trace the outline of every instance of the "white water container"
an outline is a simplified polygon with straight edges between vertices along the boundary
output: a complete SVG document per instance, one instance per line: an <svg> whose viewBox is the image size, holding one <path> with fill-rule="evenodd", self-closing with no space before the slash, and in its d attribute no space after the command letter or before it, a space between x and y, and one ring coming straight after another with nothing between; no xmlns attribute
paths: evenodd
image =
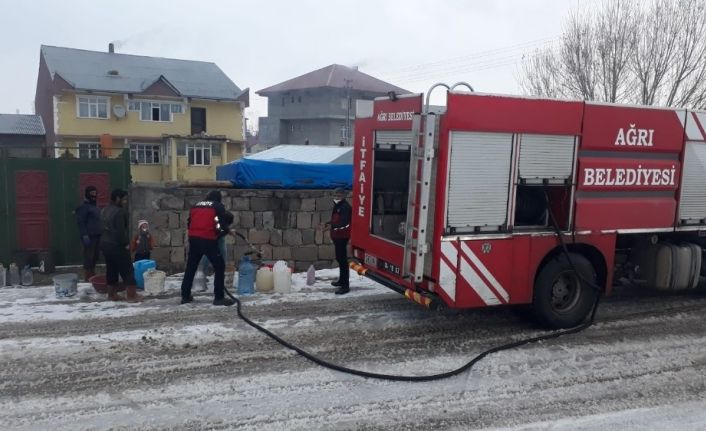
<svg viewBox="0 0 706 431"><path fill-rule="evenodd" d="M208 282L207 278L204 272L198 269L193 280L192 286L192 290L199 292L204 292L208 290L207 282Z"/></svg>
<svg viewBox="0 0 706 431"><path fill-rule="evenodd" d="M8 274L9 284L13 286L13 287L17 287L19 286L21 282L19 270L16 264L15 263L11 263L9 267Z"/></svg>
<svg viewBox="0 0 706 431"><path fill-rule="evenodd" d="M29 286L33 285L34 282L33 273L28 264L22 271L21 274L21 285L24 286Z"/></svg>
<svg viewBox="0 0 706 431"><path fill-rule="evenodd" d="M163 271L150 269L144 273L144 279L145 293L149 295L157 295L161 294L164 290L166 277L166 273Z"/></svg>
<svg viewBox="0 0 706 431"><path fill-rule="evenodd" d="M291 278L292 278L290 269L285 261L279 260L281 261L277 261L273 267L274 281L274 288L275 292L280 293L287 293L291 292Z"/></svg>
<svg viewBox="0 0 706 431"><path fill-rule="evenodd" d="M274 290L274 277L273 273L272 268L265 266L258 268L256 273L255 282L257 292L270 293Z"/></svg>

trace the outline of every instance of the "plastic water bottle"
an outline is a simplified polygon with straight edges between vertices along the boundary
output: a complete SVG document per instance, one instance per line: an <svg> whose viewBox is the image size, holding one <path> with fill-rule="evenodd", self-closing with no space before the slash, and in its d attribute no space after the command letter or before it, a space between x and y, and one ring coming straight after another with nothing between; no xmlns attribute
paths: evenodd
<svg viewBox="0 0 706 431"><path fill-rule="evenodd" d="M3 264L1 262L0 265L0 288L5 287L7 283L7 271Z"/></svg>
<svg viewBox="0 0 706 431"><path fill-rule="evenodd" d="M201 292L206 292L208 289L208 281L206 276L204 272L199 269L196 273L193 280L192 287L194 291Z"/></svg>
<svg viewBox="0 0 706 431"><path fill-rule="evenodd" d="M18 287L20 284L20 275L19 270L16 264L11 262L8 273L9 283L11 285L14 287Z"/></svg>
<svg viewBox="0 0 706 431"><path fill-rule="evenodd" d="M315 272L315 268L313 264L308 268L307 273L306 284L307 286L311 286L315 284L316 280Z"/></svg>
<svg viewBox="0 0 706 431"><path fill-rule="evenodd" d="M291 272L286 262L281 260L277 261L273 267L274 281L274 291L278 293L287 293L291 292Z"/></svg>
<svg viewBox="0 0 706 431"><path fill-rule="evenodd" d="M29 265L26 265L21 274L21 282L22 286L29 286L33 285L33 273Z"/></svg>
<svg viewBox="0 0 706 431"><path fill-rule="evenodd" d="M254 293L255 269L254 265L251 262L249 256L246 255L241 258L239 265L238 272L238 284L237 293L241 295L246 295Z"/></svg>

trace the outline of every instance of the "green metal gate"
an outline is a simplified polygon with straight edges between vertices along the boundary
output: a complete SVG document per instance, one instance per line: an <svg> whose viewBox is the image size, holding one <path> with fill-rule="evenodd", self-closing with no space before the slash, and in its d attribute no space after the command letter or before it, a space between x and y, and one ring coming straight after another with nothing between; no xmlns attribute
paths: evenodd
<svg viewBox="0 0 706 431"><path fill-rule="evenodd" d="M70 265L82 263L82 248L74 211L82 203L83 185L92 178L104 178L108 189L121 188L127 190L130 180L129 152L125 151L122 156L116 159L72 159L14 158L4 157L0 158L0 261L6 265L14 259L17 252L21 252L21 243L18 232L18 202L16 178L25 178L21 175L29 171L38 172L45 172L48 177L48 246L56 265Z"/></svg>

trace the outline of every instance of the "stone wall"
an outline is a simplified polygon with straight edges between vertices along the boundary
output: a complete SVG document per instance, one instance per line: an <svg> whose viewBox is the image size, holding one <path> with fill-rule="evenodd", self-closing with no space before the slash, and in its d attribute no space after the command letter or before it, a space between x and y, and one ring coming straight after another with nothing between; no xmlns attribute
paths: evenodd
<svg viewBox="0 0 706 431"><path fill-rule="evenodd" d="M234 215L233 229L245 236L263 254L263 260L286 260L298 271L304 271L313 263L317 269L336 266L334 249L328 234L318 226L329 219L333 203L331 190L267 190L221 189L224 207ZM202 188L168 187L156 185L137 184L130 187L131 228L135 233L138 220L145 219L149 221L156 245L151 257L157 261L158 266L172 272L184 270L186 257L187 233L186 226L190 207L205 197L210 189ZM250 247L241 239L228 236L226 240L229 263L237 262Z"/></svg>

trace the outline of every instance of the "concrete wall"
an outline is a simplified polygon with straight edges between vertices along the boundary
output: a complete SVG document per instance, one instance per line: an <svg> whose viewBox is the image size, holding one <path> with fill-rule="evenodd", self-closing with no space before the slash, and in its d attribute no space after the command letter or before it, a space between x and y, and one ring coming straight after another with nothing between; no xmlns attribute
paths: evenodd
<svg viewBox="0 0 706 431"><path fill-rule="evenodd" d="M241 233L261 251L264 260L286 260L298 271L305 271L312 263L318 268L336 267L334 249L328 234L319 228L319 224L329 220L333 204L331 190L260 190L222 189L223 203L234 216L234 228ZM209 190L202 188L184 188L142 184L130 186L130 199L131 225L134 230L139 219L149 220L156 243L156 248L152 255L160 267L172 272L183 271L185 266L187 237L187 221L190 207L205 197ZM249 248L244 241L228 236L227 241L228 258L231 263L240 259Z"/></svg>

